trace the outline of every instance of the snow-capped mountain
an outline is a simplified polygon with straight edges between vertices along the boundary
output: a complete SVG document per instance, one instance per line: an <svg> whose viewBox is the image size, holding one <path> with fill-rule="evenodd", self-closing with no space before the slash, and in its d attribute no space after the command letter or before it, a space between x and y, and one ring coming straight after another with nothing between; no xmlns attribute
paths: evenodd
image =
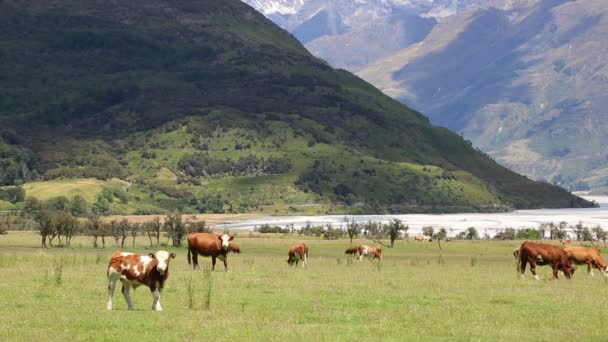
<svg viewBox="0 0 608 342"><path fill-rule="evenodd" d="M352 70L356 70L370 63L424 39L438 20L472 6L481 6L498 1L505 2L523 0L243 0L279 25L293 34L314 54L335 66Z"/></svg>

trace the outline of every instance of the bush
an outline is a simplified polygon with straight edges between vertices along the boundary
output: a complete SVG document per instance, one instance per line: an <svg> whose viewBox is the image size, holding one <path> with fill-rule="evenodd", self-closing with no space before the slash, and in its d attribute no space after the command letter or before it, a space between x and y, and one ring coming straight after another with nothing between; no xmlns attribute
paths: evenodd
<svg viewBox="0 0 608 342"><path fill-rule="evenodd" d="M517 231L516 238L520 240L536 240L540 239L540 233L538 230L531 228L524 228L526 229L521 229Z"/></svg>

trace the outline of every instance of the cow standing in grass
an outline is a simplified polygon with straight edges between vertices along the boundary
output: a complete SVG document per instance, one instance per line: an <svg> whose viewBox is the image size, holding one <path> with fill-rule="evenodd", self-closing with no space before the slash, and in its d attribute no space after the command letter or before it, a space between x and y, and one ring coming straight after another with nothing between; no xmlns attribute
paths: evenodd
<svg viewBox="0 0 608 342"><path fill-rule="evenodd" d="M366 256L372 259L378 259L382 262L382 252L381 248L364 245L358 245L360 246L349 247L345 252L345 254L353 255L353 256L357 257L359 261L362 261L363 257Z"/></svg>
<svg viewBox="0 0 608 342"><path fill-rule="evenodd" d="M288 253L288 258L287 263L292 267L295 263L296 268L298 264L301 260L303 267L306 267L308 254L309 253L307 244L301 243L297 243L291 247Z"/></svg>
<svg viewBox="0 0 608 342"><path fill-rule="evenodd" d="M530 263L530 270L536 280L540 280L536 272L536 265L551 265L553 272L553 278L558 280L558 270L561 270L567 278L571 278L575 270L570 261L567 254L560 248L554 245L542 244L526 241L521 246L517 254L518 258L518 271L524 276L526 265Z"/></svg>
<svg viewBox="0 0 608 342"><path fill-rule="evenodd" d="M232 248L230 246L230 241L234 239L234 235L223 234L219 235L211 233L190 233L187 238L188 246L188 264L192 265L194 269L200 269L198 262L198 255L212 258L212 270L215 270L216 260L219 258L224 264L226 273L228 271L227 258L227 254L230 252L240 253L240 248L234 244Z"/></svg>
<svg viewBox="0 0 608 342"><path fill-rule="evenodd" d="M593 248L568 246L562 249L567 253L569 259L572 263L580 265L585 264L588 266L588 274L594 277L593 267L597 268L604 275L608 276L607 269L607 265L604 261L599 250Z"/></svg>
<svg viewBox="0 0 608 342"><path fill-rule="evenodd" d="M112 298L118 279L122 284L122 291L130 311L135 309L130 294L130 288L134 289L142 285L148 286L153 294L153 300L152 309L158 311L162 311L160 300L160 294L169 275L169 260L175 258L175 253L171 253L162 250L146 255L117 251L112 254L108 267L107 274L109 283L108 286L108 295L107 310L112 310Z"/></svg>

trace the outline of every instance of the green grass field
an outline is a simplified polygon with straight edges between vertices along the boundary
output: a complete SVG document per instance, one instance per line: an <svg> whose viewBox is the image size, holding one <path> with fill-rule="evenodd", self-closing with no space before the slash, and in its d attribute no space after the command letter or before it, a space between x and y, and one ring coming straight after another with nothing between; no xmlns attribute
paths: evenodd
<svg viewBox="0 0 608 342"><path fill-rule="evenodd" d="M87 237L74 240L70 249L38 249L38 236L33 233L11 233L0 237L0 306L3 310L0 337L1 341L50 340L200 340L206 339L247 340L501 340L608 340L608 318L606 312L608 283L602 276L588 277L581 267L572 279L534 281L529 274L522 280L516 276L512 250L519 242L444 242L442 251L434 244L399 241L394 249L384 248L384 262L352 262L342 253L349 244L347 240L334 241L302 240L296 237L251 238L245 232L235 239L244 253L228 257L232 272L224 273L221 268L215 272L193 271L187 267L185 249L172 249L178 257L171 262L169 279L161 298L163 312L151 311L152 296L146 288L140 288L132 294L138 311L129 312L119 289L114 296L114 311L108 312L105 308L107 298L105 273L108 259L115 247L93 249ZM311 247L308 269L290 269L285 261L287 249L294 241L305 241ZM146 240L140 237L132 250L147 253ZM540 267L541 278L550 279L550 268ZM204 258L201 266L210 265L210 259Z"/></svg>

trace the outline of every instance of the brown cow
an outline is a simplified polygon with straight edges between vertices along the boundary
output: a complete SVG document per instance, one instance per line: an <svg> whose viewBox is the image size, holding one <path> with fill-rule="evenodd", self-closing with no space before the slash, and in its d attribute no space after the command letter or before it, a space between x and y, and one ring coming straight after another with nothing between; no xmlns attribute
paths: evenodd
<svg viewBox="0 0 608 342"><path fill-rule="evenodd" d="M560 239L560 244L561 242L562 246L570 245L571 244L571 240L569 239Z"/></svg>
<svg viewBox="0 0 608 342"><path fill-rule="evenodd" d="M303 267L306 268L308 253L309 253L307 244L302 243L298 243L293 245L290 249L288 253L288 258L287 263L292 267L295 263L296 268L300 260L303 262Z"/></svg>
<svg viewBox="0 0 608 342"><path fill-rule="evenodd" d="M563 249L567 254L571 262L579 265L583 264L587 264L588 268L588 274L594 277L593 267L597 268L604 275L608 276L607 270L607 266L603 259L599 250L593 248L568 246Z"/></svg>
<svg viewBox="0 0 608 342"><path fill-rule="evenodd" d="M373 261L373 259L378 259L382 262L382 251L380 247L375 247L364 245L358 245L360 246L349 247L344 253L347 254L353 255L358 258L361 262L364 256L370 257Z"/></svg>
<svg viewBox="0 0 608 342"><path fill-rule="evenodd" d="M240 254L241 253L240 246L234 243L230 242L228 247L228 251L236 254Z"/></svg>
<svg viewBox="0 0 608 342"><path fill-rule="evenodd" d="M531 272L536 280L540 280L536 272L536 265L551 265L553 270L553 278L558 279L557 274L560 269L567 278L571 278L576 268L572 266L568 258L568 255L560 248L556 246L525 241L520 247L518 255L518 270L523 278L527 262L529 263Z"/></svg>
<svg viewBox="0 0 608 342"><path fill-rule="evenodd" d="M227 260L227 254L230 252L240 253L240 248L233 244L232 250L230 247L230 241L234 239L234 235L223 234L219 235L211 233L190 233L187 238L188 244L188 264L192 264L194 269L200 269L198 262L198 255L205 256L210 256L212 259L212 270L215 270L216 260L218 257L224 263L225 271L228 271Z"/></svg>
<svg viewBox="0 0 608 342"><path fill-rule="evenodd" d="M120 280L122 284L122 291L130 311L135 309L131 299L130 292L131 287L136 288L142 285L148 286L153 294L153 302L152 309L158 311L162 311L160 300L160 294L169 275L169 260L175 258L175 254L160 250L153 254L146 255L117 251L112 254L108 267L107 274L109 283L108 288L108 295L107 310L112 310L112 299L117 280Z"/></svg>
<svg viewBox="0 0 608 342"><path fill-rule="evenodd" d="M424 235L419 235L414 237L415 241L432 242L432 238L428 236Z"/></svg>

